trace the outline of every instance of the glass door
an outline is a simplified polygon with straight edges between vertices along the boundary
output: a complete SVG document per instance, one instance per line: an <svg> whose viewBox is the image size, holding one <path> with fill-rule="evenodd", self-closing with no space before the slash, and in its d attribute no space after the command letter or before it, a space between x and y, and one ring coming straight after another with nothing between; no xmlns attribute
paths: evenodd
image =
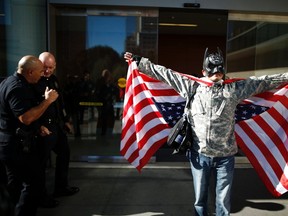
<svg viewBox="0 0 288 216"><path fill-rule="evenodd" d="M57 61L57 75L62 86L65 103L74 129L74 133L69 135L69 141L71 145L71 160L78 161L107 161L124 160L120 153L121 117L127 69L127 64L122 56L126 50L147 57L157 62L157 38L158 17L157 10L121 9L97 7L81 8L58 7L50 6L50 26L49 30L50 34L50 47L52 52L55 53Z"/></svg>

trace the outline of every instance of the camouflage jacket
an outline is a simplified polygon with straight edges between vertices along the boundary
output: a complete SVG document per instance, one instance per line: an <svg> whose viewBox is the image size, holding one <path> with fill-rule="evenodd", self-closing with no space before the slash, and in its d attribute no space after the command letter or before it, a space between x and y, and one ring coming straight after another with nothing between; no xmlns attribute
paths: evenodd
<svg viewBox="0 0 288 216"><path fill-rule="evenodd" d="M235 110L238 103L251 96L274 88L283 83L288 81L288 73L260 76L262 77L252 77L225 84L223 80L208 86L204 84L194 85L195 81L192 80L166 67L154 64L145 58L142 58L138 66L140 71L156 79L164 82L171 86L183 97L188 101L188 99L195 90L194 100L190 104L191 109L188 110L189 119L192 125L193 137L193 148L201 154L211 157L224 157L236 154L238 150L234 135L235 115ZM208 78L202 77L203 81L209 82Z"/></svg>

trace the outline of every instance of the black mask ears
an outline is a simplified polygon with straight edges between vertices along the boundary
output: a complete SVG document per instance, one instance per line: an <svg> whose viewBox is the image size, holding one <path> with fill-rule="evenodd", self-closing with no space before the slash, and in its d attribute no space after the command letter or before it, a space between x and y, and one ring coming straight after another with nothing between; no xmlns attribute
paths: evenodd
<svg viewBox="0 0 288 216"><path fill-rule="evenodd" d="M206 76L219 72L225 74L224 61L222 53L218 46L217 49L217 53L208 53L208 49L207 47L204 54L203 65L203 72L204 76Z"/></svg>

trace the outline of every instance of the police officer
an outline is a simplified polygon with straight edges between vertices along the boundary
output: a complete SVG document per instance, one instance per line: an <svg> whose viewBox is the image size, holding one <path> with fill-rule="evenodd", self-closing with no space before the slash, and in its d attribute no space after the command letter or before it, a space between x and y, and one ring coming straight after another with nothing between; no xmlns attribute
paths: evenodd
<svg viewBox="0 0 288 216"><path fill-rule="evenodd" d="M49 106L39 121L48 128L50 132L49 136L43 137L41 138L43 159L42 161L43 179L45 183L45 171L48 159L50 158L51 151L54 151L56 155L55 180L54 189L54 197L65 196L69 196L74 194L79 191L79 187L70 187L68 184L68 173L70 157L70 149L66 133L71 131L72 128L65 110L62 96L58 81L54 73L56 67L56 63L55 58L50 52L44 52L39 55L39 60L43 63L44 67L44 74L39 81L36 86L38 94L39 100L43 100L42 96L45 88L47 87L55 89L59 92L59 96L57 100ZM42 207L54 207L58 205L58 201L50 198L47 194L45 187L43 190L43 200Z"/></svg>
<svg viewBox="0 0 288 216"><path fill-rule="evenodd" d="M37 103L37 99L31 84L37 83L44 71L42 62L36 56L27 55L20 59L18 65L17 72L0 83L0 159L6 168L8 184L7 186L9 193L16 205L15 212L15 216L35 216L37 211L39 196L39 192L41 187L40 176L39 157L37 149L37 136L43 136L48 135L48 129L42 126L37 121L48 107L52 103L57 99L58 93L54 90L46 88L43 93L44 97L42 103Z"/></svg>

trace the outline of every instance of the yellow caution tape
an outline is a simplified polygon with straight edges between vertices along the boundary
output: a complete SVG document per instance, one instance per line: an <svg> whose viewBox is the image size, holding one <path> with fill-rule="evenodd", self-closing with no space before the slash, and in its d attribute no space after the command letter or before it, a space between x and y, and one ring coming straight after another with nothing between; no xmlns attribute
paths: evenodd
<svg viewBox="0 0 288 216"><path fill-rule="evenodd" d="M103 106L103 103L101 102L79 102L79 105L82 106Z"/></svg>

